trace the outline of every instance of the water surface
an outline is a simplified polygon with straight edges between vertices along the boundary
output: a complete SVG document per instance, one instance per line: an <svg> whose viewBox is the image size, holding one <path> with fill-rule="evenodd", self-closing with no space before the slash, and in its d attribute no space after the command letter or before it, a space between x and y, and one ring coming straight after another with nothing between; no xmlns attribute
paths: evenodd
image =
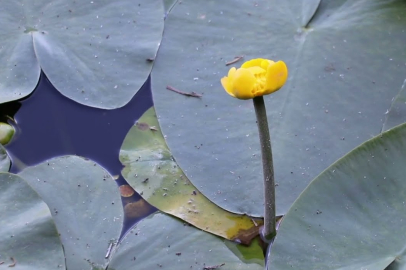
<svg viewBox="0 0 406 270"><path fill-rule="evenodd" d="M54 88L45 75L41 74L40 80L34 92L29 96L21 100L7 103L0 105L0 121L7 121L6 115L13 116L17 126L16 135L10 144L5 146L13 161L10 171L16 173L26 166L32 166L54 157L65 155L78 155L95 161L114 175L120 175L117 181L119 185L127 184L120 174L122 166L119 160L119 150L124 139L129 130L148 108L152 106L150 77L128 104L121 108L113 110L106 110L88 107L75 102L62 95ZM124 225L124 231L141 218L127 219ZM136 193L130 198L126 198L125 203L138 200L142 198ZM156 210L151 206L147 205L151 213Z"/></svg>

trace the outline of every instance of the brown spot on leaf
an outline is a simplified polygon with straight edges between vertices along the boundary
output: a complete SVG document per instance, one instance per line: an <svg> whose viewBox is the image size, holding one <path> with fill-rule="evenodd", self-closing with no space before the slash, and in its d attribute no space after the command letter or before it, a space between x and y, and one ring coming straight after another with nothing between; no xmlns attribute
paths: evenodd
<svg viewBox="0 0 406 270"><path fill-rule="evenodd" d="M238 233L232 240L239 242L245 245L250 245L252 239L259 235L260 227L261 226L254 226L256 227L252 227L246 230L239 230Z"/></svg>
<svg viewBox="0 0 406 270"><path fill-rule="evenodd" d="M137 122L136 125L140 130L145 130L149 129L149 125L147 123Z"/></svg>

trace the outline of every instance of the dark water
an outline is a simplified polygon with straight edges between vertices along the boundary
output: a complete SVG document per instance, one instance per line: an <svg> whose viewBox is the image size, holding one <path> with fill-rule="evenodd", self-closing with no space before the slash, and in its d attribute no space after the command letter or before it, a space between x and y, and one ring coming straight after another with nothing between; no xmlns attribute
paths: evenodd
<svg viewBox="0 0 406 270"><path fill-rule="evenodd" d="M91 108L77 103L63 96L52 86L46 77L42 75L38 85L31 97L15 103L21 106L14 116L19 128L18 138L7 146L8 151L28 166L34 165L52 157L63 155L77 155L92 159L102 165L113 175L120 173L122 166L118 158L121 145L127 133L134 123L146 110L152 106L152 100L150 90L150 80L148 80L142 88L126 106L113 110L106 110ZM13 164L12 171L15 172L19 170Z"/></svg>
<svg viewBox="0 0 406 270"><path fill-rule="evenodd" d="M117 181L119 185L127 184L120 174L122 166L119 160L119 151L122 143L128 131L147 109L152 106L150 77L139 91L128 104L121 108L113 110L105 110L87 107L77 103L65 97L54 88L43 73L40 80L34 92L27 98L21 100L0 105L0 121L5 121L5 115L13 116L19 130L12 142L6 147L13 161L10 171L15 173L24 168L15 161L20 160L24 165L31 166L56 156L67 155L78 155L96 161L113 175L120 175ZM136 220L125 220L124 230L133 224ZM139 200L140 196L136 194L131 198L126 198L134 201ZM151 212L155 210L151 207Z"/></svg>

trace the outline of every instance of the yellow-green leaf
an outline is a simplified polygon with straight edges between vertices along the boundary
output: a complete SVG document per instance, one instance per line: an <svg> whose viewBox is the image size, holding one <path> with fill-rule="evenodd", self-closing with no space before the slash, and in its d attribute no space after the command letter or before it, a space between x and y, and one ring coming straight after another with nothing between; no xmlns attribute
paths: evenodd
<svg viewBox="0 0 406 270"><path fill-rule="evenodd" d="M128 133L123 143L120 153L120 160L126 166L121 173L131 186L148 202L162 211L175 216L203 230L231 240L248 244L258 233L263 220L243 215L238 215L224 210L216 205L199 192L198 188L193 185L178 166L165 142L164 137L160 131L154 108L151 108L144 114Z"/></svg>

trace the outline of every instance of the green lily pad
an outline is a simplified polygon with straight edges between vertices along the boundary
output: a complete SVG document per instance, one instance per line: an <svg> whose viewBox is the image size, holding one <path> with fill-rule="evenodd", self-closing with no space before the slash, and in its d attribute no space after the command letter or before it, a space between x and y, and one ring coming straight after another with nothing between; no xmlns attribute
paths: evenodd
<svg viewBox="0 0 406 270"><path fill-rule="evenodd" d="M382 130L383 131L387 130L396 126L402 123L406 122L406 79L405 79L402 85L401 89L398 94L393 100L392 105L387 111L385 114L386 114L386 118L383 125Z"/></svg>
<svg viewBox="0 0 406 270"><path fill-rule="evenodd" d="M172 217L159 213L157 213L146 218L141 221L127 234L119 245L117 251L107 269L110 270L117 270L138 269L142 270L159 269L208 269L203 267L220 266L217 268L223 270L254 269L264 269L262 252L257 253L257 257L240 258L231 251L224 243L225 240L204 232L191 226L186 225L182 222ZM251 248L256 249L255 244ZM248 251L247 254L251 255Z"/></svg>
<svg viewBox="0 0 406 270"><path fill-rule="evenodd" d="M0 172L8 172L10 168L11 162L10 164L10 159L5 148L0 144Z"/></svg>
<svg viewBox="0 0 406 270"><path fill-rule="evenodd" d="M225 238L247 244L259 234L259 228L264 222L260 219L255 219L245 215L239 215L228 212L213 203L200 193L196 187L191 183L177 165L172 156L159 129L159 125L154 108L149 108L131 129L127 135L120 150L120 160L125 167L122 171L122 175L133 188L148 202L160 210L175 216L203 230Z"/></svg>
<svg viewBox="0 0 406 270"><path fill-rule="evenodd" d="M35 166L24 169L20 174L38 193L50 208L64 247L67 269L78 269L105 268L112 256L106 256L108 250L120 237L123 219L123 211L120 196L115 182L109 173L94 162L75 156L65 156L52 159ZM111 254L115 253L113 248Z"/></svg>
<svg viewBox="0 0 406 270"><path fill-rule="evenodd" d="M0 70L0 99L2 103L24 97L33 91L38 81L41 68L50 81L63 95L80 103L94 107L112 109L125 105L145 82L152 68L152 62L146 60L155 57L162 35L164 10L162 0L142 0L132 1L128 0L110 1L84 1L44 0L36 1L8 0L3 2L0 8L0 39L3 40L0 56L1 65Z"/></svg>
<svg viewBox="0 0 406 270"><path fill-rule="evenodd" d="M66 269L65 264L63 249L61 242L49 209L43 201L38 195L23 179L16 175L0 172L0 269L17 269L32 270L43 269L47 270L62 269Z"/></svg>
<svg viewBox="0 0 406 270"><path fill-rule="evenodd" d="M364 143L333 164L320 175L312 181L295 202L283 219L275 241L269 255L269 269L366 269L371 270L394 269L404 269L406 234L405 222L406 218L406 166L406 123Z"/></svg>
<svg viewBox="0 0 406 270"><path fill-rule="evenodd" d="M174 7L175 3L179 0L165 0L163 1L165 9L165 10L167 13L171 11L171 9Z"/></svg>
<svg viewBox="0 0 406 270"><path fill-rule="evenodd" d="M244 101L231 98L222 88L219 80L227 74L230 67L225 64L237 56L244 56L243 61L258 57L285 61L289 69L289 80L281 90L265 98L271 131L276 184L277 215L284 214L310 181L337 159L364 141L379 133L393 97L397 95L404 81L406 72L406 54L404 48L406 17L406 1L266 1L233 1L233 8L227 1L185 0L176 4L165 21L165 32L152 74L152 88L155 107L162 130L170 150L180 167L191 181L206 197L226 210L257 216L263 215L262 169L259 142L253 105L251 100ZM190 97L167 90L167 85L185 93L199 93L202 98Z"/></svg>

